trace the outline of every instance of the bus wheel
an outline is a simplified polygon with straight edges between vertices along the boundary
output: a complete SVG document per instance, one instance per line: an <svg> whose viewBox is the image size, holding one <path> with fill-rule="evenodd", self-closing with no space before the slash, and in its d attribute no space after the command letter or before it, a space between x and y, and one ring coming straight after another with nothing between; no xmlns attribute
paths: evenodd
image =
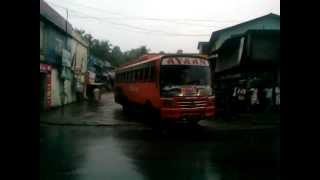
<svg viewBox="0 0 320 180"><path fill-rule="evenodd" d="M156 109L150 104L152 103L146 103L144 106L144 110L146 115L147 121L153 123L157 123L158 121L158 113Z"/></svg>
<svg viewBox="0 0 320 180"><path fill-rule="evenodd" d="M200 126L198 123L199 123L199 120L192 120L194 121L190 121L189 124L191 127L192 128L196 128Z"/></svg>
<svg viewBox="0 0 320 180"><path fill-rule="evenodd" d="M130 104L128 100L126 99L128 98L124 98L123 101L122 106L122 110L123 108L124 113L129 114L130 112Z"/></svg>
<svg viewBox="0 0 320 180"><path fill-rule="evenodd" d="M128 114L129 113L129 109L128 105L122 105L122 109L124 113Z"/></svg>

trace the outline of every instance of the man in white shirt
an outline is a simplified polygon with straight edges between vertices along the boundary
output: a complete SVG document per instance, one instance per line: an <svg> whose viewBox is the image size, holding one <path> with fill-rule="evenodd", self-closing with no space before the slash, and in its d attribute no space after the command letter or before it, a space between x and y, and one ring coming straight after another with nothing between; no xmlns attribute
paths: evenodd
<svg viewBox="0 0 320 180"><path fill-rule="evenodd" d="M268 87L264 89L266 105L266 109L264 110L269 111L270 111L272 104L272 99L273 89L269 87Z"/></svg>
<svg viewBox="0 0 320 180"><path fill-rule="evenodd" d="M280 110L280 87L277 85L275 88L275 103L277 110Z"/></svg>
<svg viewBox="0 0 320 180"><path fill-rule="evenodd" d="M251 110L256 110L256 106L260 104L258 97L258 88L251 88L250 91L250 102Z"/></svg>
<svg viewBox="0 0 320 180"><path fill-rule="evenodd" d="M241 86L238 90L238 94L237 92L238 96L239 108L241 112L243 112L247 109L246 104L247 106L246 101L246 94L247 92L244 86L245 85L241 85Z"/></svg>

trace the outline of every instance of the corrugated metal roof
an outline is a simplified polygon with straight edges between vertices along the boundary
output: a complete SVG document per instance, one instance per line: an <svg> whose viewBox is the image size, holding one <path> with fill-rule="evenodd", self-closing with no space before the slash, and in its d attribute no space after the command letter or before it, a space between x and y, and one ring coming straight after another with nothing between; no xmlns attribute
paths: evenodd
<svg viewBox="0 0 320 180"><path fill-rule="evenodd" d="M73 29L72 25L68 22L57 12L44 1L42 0L40 0L40 16L44 17L46 19L51 22L55 25L61 30L67 33L71 36L72 36Z"/></svg>
<svg viewBox="0 0 320 180"><path fill-rule="evenodd" d="M218 39L222 32L227 31L233 29L235 29L240 27L245 26L250 23L254 22L263 21L263 20L272 18L275 19L279 19L280 21L280 17L281 16L272 13L268 14L264 16L259 17L245 22L232 26L216 31L212 32L209 42L209 47L210 49L213 42L214 42Z"/></svg>
<svg viewBox="0 0 320 180"><path fill-rule="evenodd" d="M198 42L197 50L198 49L201 47L199 46L207 46L209 42Z"/></svg>

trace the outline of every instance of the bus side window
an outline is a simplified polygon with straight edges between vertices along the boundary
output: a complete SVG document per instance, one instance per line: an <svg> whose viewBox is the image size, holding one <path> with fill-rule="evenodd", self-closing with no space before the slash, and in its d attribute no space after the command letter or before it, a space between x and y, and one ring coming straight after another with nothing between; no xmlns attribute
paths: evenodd
<svg viewBox="0 0 320 180"><path fill-rule="evenodd" d="M144 69L146 68L141 68L141 79L144 83L145 79L144 76L145 72Z"/></svg>
<svg viewBox="0 0 320 180"><path fill-rule="evenodd" d="M133 77L132 81L135 82L136 78L136 71L135 70L131 73L133 73Z"/></svg>
<svg viewBox="0 0 320 180"><path fill-rule="evenodd" d="M130 71L127 71L126 74L127 74L126 77L126 82L130 82Z"/></svg>
<svg viewBox="0 0 320 180"><path fill-rule="evenodd" d="M137 81L140 81L140 69L137 69Z"/></svg>
<svg viewBox="0 0 320 180"><path fill-rule="evenodd" d="M143 69L143 80L144 82L147 81L147 70L148 70L145 66Z"/></svg>
<svg viewBox="0 0 320 180"><path fill-rule="evenodd" d="M150 76L151 78L151 67L152 66L148 65L147 70L147 81L150 81L151 80Z"/></svg>
<svg viewBox="0 0 320 180"><path fill-rule="evenodd" d="M143 69L141 67L139 70L139 80L142 81L143 81Z"/></svg>
<svg viewBox="0 0 320 180"><path fill-rule="evenodd" d="M136 70L136 81L139 81L139 70Z"/></svg>
<svg viewBox="0 0 320 180"><path fill-rule="evenodd" d="M128 82L132 81L131 80L131 71L128 71Z"/></svg>
<svg viewBox="0 0 320 180"><path fill-rule="evenodd" d="M155 67L153 64L150 69L150 80L153 81L155 80Z"/></svg>
<svg viewBox="0 0 320 180"><path fill-rule="evenodd" d="M130 80L130 71L128 71L127 74L127 82L131 81Z"/></svg>

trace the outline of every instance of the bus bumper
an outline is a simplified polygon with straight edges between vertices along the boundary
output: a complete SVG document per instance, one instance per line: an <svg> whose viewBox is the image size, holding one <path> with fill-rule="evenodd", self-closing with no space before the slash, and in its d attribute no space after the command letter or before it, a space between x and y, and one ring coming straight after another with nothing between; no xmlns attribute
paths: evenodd
<svg viewBox="0 0 320 180"><path fill-rule="evenodd" d="M208 106L210 107L202 108L184 108L186 109L178 108L161 108L161 118L163 119L182 120L186 120L190 119L195 120L207 119L213 117L215 113L215 107L213 106Z"/></svg>

